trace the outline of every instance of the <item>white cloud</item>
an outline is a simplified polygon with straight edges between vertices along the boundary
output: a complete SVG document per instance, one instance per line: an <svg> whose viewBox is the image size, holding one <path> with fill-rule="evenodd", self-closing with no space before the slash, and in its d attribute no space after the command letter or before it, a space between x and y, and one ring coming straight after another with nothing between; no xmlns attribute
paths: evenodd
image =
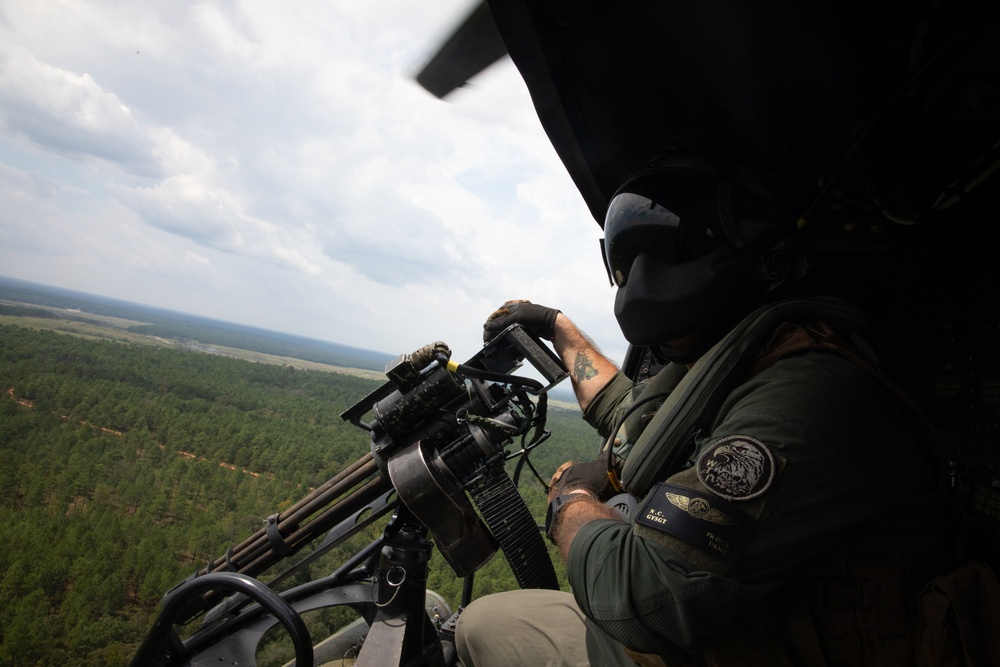
<svg viewBox="0 0 1000 667"><path fill-rule="evenodd" d="M308 0L297 2L186 0L53 0L42 3L10 3L0 23L0 273L393 353L443 338L470 355L479 344L481 320L506 298L529 298L567 311L613 355L624 348L615 327L596 241L599 231L540 128L528 96L512 63L501 63L443 102L417 86L412 76L474 3L456 0L427 5L401 0L351 2Z"/></svg>
<svg viewBox="0 0 1000 667"><path fill-rule="evenodd" d="M88 73L76 74L39 62L24 47L0 44L0 119L6 132L19 137L48 152L76 157L92 157L113 163L128 171L146 175L159 171L152 157L149 143L129 110L116 95L102 90Z"/></svg>
<svg viewBox="0 0 1000 667"><path fill-rule="evenodd" d="M201 267L209 266L211 263L209 259L193 251L188 250L184 255L184 263Z"/></svg>

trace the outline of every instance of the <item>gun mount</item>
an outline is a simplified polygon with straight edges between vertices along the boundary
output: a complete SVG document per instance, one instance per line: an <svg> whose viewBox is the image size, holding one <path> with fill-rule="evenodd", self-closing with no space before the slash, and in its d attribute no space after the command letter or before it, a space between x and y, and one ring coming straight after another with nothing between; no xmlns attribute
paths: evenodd
<svg viewBox="0 0 1000 667"><path fill-rule="evenodd" d="M263 527L169 591L157 620L130 664L134 667L231 664L254 665L257 645L266 631L280 622L291 637L298 665L313 665L313 642L300 616L305 612L333 606L352 607L362 618L365 629L356 664L380 667L403 665L444 667L456 662L452 644L455 614L439 628L425 610L427 563L435 545L459 577L465 578L462 607L470 601L472 575L502 549L521 588L558 588L554 568L538 528L504 465L510 458L521 457L517 471L532 449L545 441L546 391L569 374L551 350L516 324L504 331L465 364L453 363L447 344L436 342L393 360L386 368L387 382L340 415L370 434L370 451L285 511L266 517ZM383 534L328 575L278 594L274 588L358 532L391 513ZM322 543L265 584L256 577L323 536ZM509 374L527 360L549 383ZM202 617L201 626L182 641L174 628ZM506 449L518 438L521 446L513 454Z"/></svg>

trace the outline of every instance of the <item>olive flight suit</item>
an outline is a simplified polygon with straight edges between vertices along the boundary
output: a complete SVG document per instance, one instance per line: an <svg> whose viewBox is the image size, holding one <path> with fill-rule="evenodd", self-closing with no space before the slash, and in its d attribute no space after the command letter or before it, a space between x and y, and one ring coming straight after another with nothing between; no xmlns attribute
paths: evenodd
<svg viewBox="0 0 1000 667"><path fill-rule="evenodd" d="M659 482L641 497L629 523L598 519L582 527L572 543L567 568L573 599L561 592L517 591L475 601L459 619L459 655L467 667L517 663L518 652L530 664L553 665L705 664L710 665L913 665L917 592L941 563L944 505L938 469L896 396L860 364L832 351L805 347L770 361L731 391L696 439L686 467ZM637 399L633 383L620 372L589 405L584 418L607 437L625 407ZM644 416L640 415L627 432L633 442ZM660 390L654 377L645 392ZM490 612L507 608L508 616Z"/></svg>

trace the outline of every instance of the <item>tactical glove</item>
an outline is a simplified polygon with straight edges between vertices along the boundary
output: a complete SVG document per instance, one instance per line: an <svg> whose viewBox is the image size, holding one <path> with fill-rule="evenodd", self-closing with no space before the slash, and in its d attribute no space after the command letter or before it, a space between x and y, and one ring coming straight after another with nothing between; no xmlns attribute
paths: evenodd
<svg viewBox="0 0 1000 667"><path fill-rule="evenodd" d="M489 316L484 324L484 343L488 343L506 328L515 323L520 324L531 334L550 341L554 338L554 328L556 317L560 311L523 300L521 301L508 301Z"/></svg>
<svg viewBox="0 0 1000 667"><path fill-rule="evenodd" d="M607 461L605 457L600 457L596 460L584 463L575 463L564 469L561 475L555 476L551 483L549 494L550 498L557 496L566 491L576 489L584 489L592 493L601 501L606 501L618 493L612 484L608 476Z"/></svg>

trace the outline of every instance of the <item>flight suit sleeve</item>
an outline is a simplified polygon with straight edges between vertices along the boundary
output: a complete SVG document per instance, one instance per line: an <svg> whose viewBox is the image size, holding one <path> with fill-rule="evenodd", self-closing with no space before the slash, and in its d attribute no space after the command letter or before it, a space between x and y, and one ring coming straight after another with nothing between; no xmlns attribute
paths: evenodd
<svg viewBox="0 0 1000 667"><path fill-rule="evenodd" d="M913 436L888 393L862 370L834 354L814 352L782 360L733 391L699 444L691 466L657 484L639 503L628 524L604 520L585 525L576 536L569 551L567 571L576 600L585 614L621 643L637 651L665 655L678 651L698 652L745 613L749 607L779 586L796 567L841 543L851 532L875 517L903 511L933 483L930 471L915 453ZM739 454L763 462L752 475L730 466Z"/></svg>
<svg viewBox="0 0 1000 667"><path fill-rule="evenodd" d="M575 598L586 616L627 647L643 653L670 655L678 651L695 652L717 632L733 622L736 616L752 603L757 593L754 589L717 573L701 570L675 552L656 542L638 537L630 524L604 520L589 523L578 532L571 547L568 564L568 574Z"/></svg>
<svg viewBox="0 0 1000 667"><path fill-rule="evenodd" d="M596 395L583 413L584 420L594 427L601 436L607 437L615 425L619 417L631 403L633 384L620 370Z"/></svg>
<svg viewBox="0 0 1000 667"><path fill-rule="evenodd" d="M670 364L657 375L641 383L633 384L631 380L620 371L599 391L583 414L584 419L597 430L600 435L607 437L626 413L631 412L616 435L620 438L620 447L619 454L623 459L642 432L651 417L687 372L686 367L675 364Z"/></svg>

